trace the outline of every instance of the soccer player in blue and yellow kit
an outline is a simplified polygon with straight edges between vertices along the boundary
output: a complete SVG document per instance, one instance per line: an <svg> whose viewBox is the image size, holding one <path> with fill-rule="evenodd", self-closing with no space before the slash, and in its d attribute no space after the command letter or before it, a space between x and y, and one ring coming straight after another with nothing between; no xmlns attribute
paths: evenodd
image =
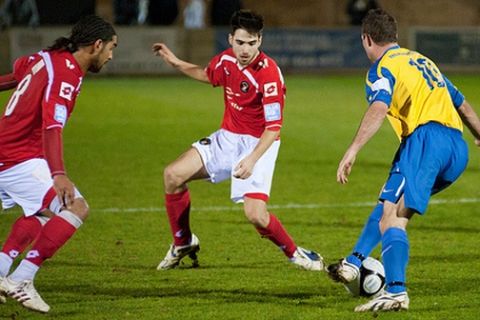
<svg viewBox="0 0 480 320"><path fill-rule="evenodd" d="M355 308L357 312L371 311L408 310L409 300L406 289L406 269L409 256L409 245L406 229L407 224L415 213L423 215L432 195L444 189L457 180L466 167L468 159L468 148L462 137L462 120L474 136L476 145L480 145L480 120L465 98L439 70L431 60L417 52L399 47L397 43L397 27L395 19L382 9L370 10L362 23L362 43L368 57L373 63L366 77L366 92L369 105L356 134L339 165L337 173L337 181L346 184L357 154L376 132L387 116L401 143L393 161L389 176L380 194L378 203L368 219L351 255L328 267L329 274L334 280L346 283L357 279L362 262L381 240L382 246L382 256L386 274L386 289L368 302Z"/></svg>

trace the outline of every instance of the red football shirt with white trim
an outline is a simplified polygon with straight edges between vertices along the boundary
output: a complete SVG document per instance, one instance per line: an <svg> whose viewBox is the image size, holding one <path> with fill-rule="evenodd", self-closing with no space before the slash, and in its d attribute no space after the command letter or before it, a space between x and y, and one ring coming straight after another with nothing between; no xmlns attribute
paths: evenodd
<svg viewBox="0 0 480 320"><path fill-rule="evenodd" d="M75 101L79 93L82 80L84 75L72 54L67 51L42 51L33 55L19 58L14 65L14 76L19 83L7 104L3 115L0 120L0 172L24 161L35 158L44 158L42 131L55 128L63 129L74 107Z"/></svg>
<svg viewBox="0 0 480 320"><path fill-rule="evenodd" d="M259 53L258 57L247 66L243 67L238 64L232 49L231 48L224 51L212 59L206 69L207 74L212 85L224 87L224 94L225 110L222 124L222 128L234 133L251 135L259 138L265 129L274 130L279 130L283 122L283 112L286 89L282 74L275 61L262 52Z"/></svg>

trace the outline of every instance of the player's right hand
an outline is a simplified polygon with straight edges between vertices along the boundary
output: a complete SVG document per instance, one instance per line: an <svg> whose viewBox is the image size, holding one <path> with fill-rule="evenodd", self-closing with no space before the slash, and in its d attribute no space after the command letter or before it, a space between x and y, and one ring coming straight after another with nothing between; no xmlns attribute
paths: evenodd
<svg viewBox="0 0 480 320"><path fill-rule="evenodd" d="M169 48L163 43L154 43L152 47L152 51L153 51L155 55L159 56L166 62L175 67L177 64L177 58Z"/></svg>
<svg viewBox="0 0 480 320"><path fill-rule="evenodd" d="M356 158L356 153L349 149L345 154L341 161L337 170L337 182L341 183L342 184L346 184L348 181L348 177L350 174L354 163Z"/></svg>
<svg viewBox="0 0 480 320"><path fill-rule="evenodd" d="M70 208L74 200L75 190L74 184L70 180L66 175L55 175L53 179L53 186L59 199L61 204L68 209Z"/></svg>

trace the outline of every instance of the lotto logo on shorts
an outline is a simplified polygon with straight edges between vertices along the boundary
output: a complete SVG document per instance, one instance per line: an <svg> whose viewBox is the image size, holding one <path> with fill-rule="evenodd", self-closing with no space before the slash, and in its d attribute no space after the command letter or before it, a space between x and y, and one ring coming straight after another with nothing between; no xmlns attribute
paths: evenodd
<svg viewBox="0 0 480 320"><path fill-rule="evenodd" d="M277 103L273 103L264 105L264 109L265 119L267 122L280 120L281 118L281 108L280 103L276 102Z"/></svg>
<svg viewBox="0 0 480 320"><path fill-rule="evenodd" d="M264 86L264 97L278 96L278 91L277 84L276 82L272 82L268 83L265 83Z"/></svg>

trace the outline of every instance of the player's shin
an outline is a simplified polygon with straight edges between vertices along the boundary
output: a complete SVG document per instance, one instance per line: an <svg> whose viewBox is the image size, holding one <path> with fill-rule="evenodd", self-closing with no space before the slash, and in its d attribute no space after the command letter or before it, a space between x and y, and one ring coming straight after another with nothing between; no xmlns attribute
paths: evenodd
<svg viewBox="0 0 480 320"><path fill-rule="evenodd" d="M14 259L26 249L36 238L39 234L43 226L38 218L34 216L27 217L22 215L20 218L16 220L11 229L10 233L3 246L0 256L0 277L5 277L9 271Z"/></svg>
<svg viewBox="0 0 480 320"><path fill-rule="evenodd" d="M165 204L168 217L174 241L174 246L183 246L189 244L192 236L189 223L190 203L190 197L188 189L176 194L165 194Z"/></svg>
<svg viewBox="0 0 480 320"><path fill-rule="evenodd" d="M32 279L36 270L33 268L29 268L32 264L39 267L45 260L53 256L73 235L83 222L79 217L72 212L67 210L64 210L49 220L42 229L37 239L23 261L10 277L12 280L17 281Z"/></svg>
<svg viewBox="0 0 480 320"><path fill-rule="evenodd" d="M269 223L266 228L256 227L257 230L262 236L267 238L279 247L284 253L288 258L292 258L294 253L297 248L293 240L276 216L269 212Z"/></svg>
<svg viewBox="0 0 480 320"><path fill-rule="evenodd" d="M382 257L385 269L386 277L386 290L390 293L398 293L406 291L406 269L409 257L409 243L406 231L399 228L392 227L386 230L382 238Z"/></svg>
<svg viewBox="0 0 480 320"><path fill-rule="evenodd" d="M369 256L371 252L378 244L382 238L379 223L383 213L383 203L378 203L376 207L374 208L367 221L357 242L351 255L346 258L347 262L355 265L360 268L364 259Z"/></svg>

